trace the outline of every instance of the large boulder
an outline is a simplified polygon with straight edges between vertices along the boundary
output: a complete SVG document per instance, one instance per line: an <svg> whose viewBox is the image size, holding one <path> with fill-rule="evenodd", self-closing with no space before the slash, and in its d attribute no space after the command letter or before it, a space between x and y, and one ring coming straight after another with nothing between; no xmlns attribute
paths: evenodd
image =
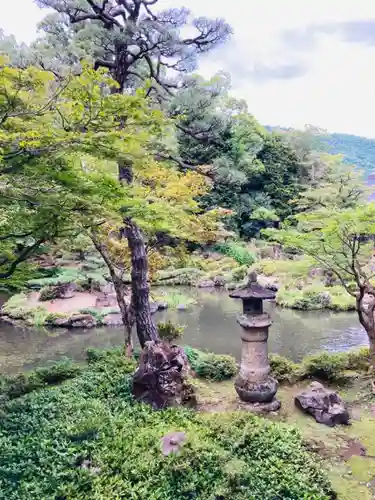
<svg viewBox="0 0 375 500"><path fill-rule="evenodd" d="M174 407L183 405L194 406L196 403L193 387L187 382L187 378L189 371L189 364L185 353L181 347L162 342L147 342L141 354L139 365L133 377L132 388L132 392L136 400L142 402L150 404L155 409L160 409L168 407Z"/></svg>
<svg viewBox="0 0 375 500"><path fill-rule="evenodd" d="M215 276L213 280L214 282L215 287L225 287L226 283L226 281L225 277L221 276Z"/></svg>
<svg viewBox="0 0 375 500"><path fill-rule="evenodd" d="M215 286L215 282L212 280L200 280L199 282L198 280L197 287L200 288L214 288Z"/></svg>
<svg viewBox="0 0 375 500"><path fill-rule="evenodd" d="M105 326L112 327L116 327L123 326L123 322L122 317L120 313L110 313L103 318L102 323Z"/></svg>
<svg viewBox="0 0 375 500"><path fill-rule="evenodd" d="M90 314L73 314L72 316L65 318L56 318L53 322L53 326L67 328L92 328L96 326L97 322L95 318Z"/></svg>
<svg viewBox="0 0 375 500"><path fill-rule="evenodd" d="M295 398L295 405L303 411L312 415L317 422L332 427L338 424L349 424L350 415L342 398L335 392L326 388L320 382L312 382L306 390L298 394Z"/></svg>
<svg viewBox="0 0 375 500"><path fill-rule="evenodd" d="M110 307L114 307L118 306L117 298L115 294L111 294L103 293L99 295L98 295L96 299L95 306L97 308Z"/></svg>

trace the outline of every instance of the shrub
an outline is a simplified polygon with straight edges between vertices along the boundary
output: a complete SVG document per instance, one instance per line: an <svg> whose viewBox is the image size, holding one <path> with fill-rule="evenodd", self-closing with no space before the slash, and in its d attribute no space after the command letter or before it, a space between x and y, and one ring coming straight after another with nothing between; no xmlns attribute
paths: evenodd
<svg viewBox="0 0 375 500"><path fill-rule="evenodd" d="M350 351L346 353L347 357L347 363L346 368L350 370L367 371L370 365L370 352L368 347L364 347L357 350Z"/></svg>
<svg viewBox="0 0 375 500"><path fill-rule="evenodd" d="M51 363L43 367L38 368L33 371L12 376L3 376L0 380L0 399L13 399L41 388L47 385L55 385L61 383L61 382L75 377L81 373L83 369L81 366L68 359L65 359L58 362Z"/></svg>
<svg viewBox="0 0 375 500"><path fill-rule="evenodd" d="M307 377L316 377L323 380L331 381L343 379L344 371L347 367L348 357L346 353L335 353L321 352L307 357L302 361L303 368Z"/></svg>
<svg viewBox="0 0 375 500"><path fill-rule="evenodd" d="M55 299L58 294L58 290L55 287L51 286L46 286L41 289L39 297L39 301L49 301Z"/></svg>
<svg viewBox="0 0 375 500"><path fill-rule="evenodd" d="M226 243L222 243L215 246L215 250L220 252L231 257L241 266L245 265L248 266L252 265L256 260L255 254L251 252L244 246L238 243L234 242L230 242Z"/></svg>
<svg viewBox="0 0 375 500"><path fill-rule="evenodd" d="M91 348L87 350L86 355L89 364L95 371L104 371L111 374L126 374L133 373L136 367L136 363L135 359L126 357L123 346L119 346L119 347L107 349L99 349Z"/></svg>
<svg viewBox="0 0 375 500"><path fill-rule="evenodd" d="M181 338L183 334L185 327L177 324L177 326L170 321L164 323L160 321L157 325L159 335L161 339L167 342L171 342Z"/></svg>
<svg viewBox="0 0 375 500"><path fill-rule="evenodd" d="M299 379L303 377L303 371L301 368L301 366L284 357L274 354L269 355L269 359L272 375L281 383L285 382L290 383L294 383Z"/></svg>
<svg viewBox="0 0 375 500"><path fill-rule="evenodd" d="M235 358L229 355L223 355L208 353L202 353L194 364L193 368L198 376L213 381L221 381L230 379L238 372L237 364Z"/></svg>
<svg viewBox="0 0 375 500"><path fill-rule="evenodd" d="M166 293L158 294L153 298L158 302L163 302L167 303L170 309L176 309L179 305L183 305L187 306L196 304L196 300L192 297L186 294L176 291L169 291Z"/></svg>
<svg viewBox="0 0 375 500"><path fill-rule="evenodd" d="M196 364L199 358L203 353L197 349L193 348L189 346L183 346L184 351L192 368L195 370Z"/></svg>
<svg viewBox="0 0 375 500"><path fill-rule="evenodd" d="M246 277L248 270L247 266L241 266L234 269L233 268L232 275L232 280L235 282L243 280Z"/></svg>
<svg viewBox="0 0 375 500"><path fill-rule="evenodd" d="M333 499L333 493L325 473L317 457L308 452L298 431L284 424L276 424L244 412L221 414L201 414L177 408L155 412L149 406L133 403L130 393L130 377L120 372L95 371L96 362L79 376L55 388L42 389L3 406L0 430L0 439L2 456L0 466L1 496L9 500L27 500L31 498L108 499L115 498L173 500L186 498L243 500L252 498L268 500L279 498L321 500ZM160 442L162 437L174 430L185 432L186 440L179 453L166 456L161 453ZM89 462L88 468L80 467L84 460Z"/></svg>

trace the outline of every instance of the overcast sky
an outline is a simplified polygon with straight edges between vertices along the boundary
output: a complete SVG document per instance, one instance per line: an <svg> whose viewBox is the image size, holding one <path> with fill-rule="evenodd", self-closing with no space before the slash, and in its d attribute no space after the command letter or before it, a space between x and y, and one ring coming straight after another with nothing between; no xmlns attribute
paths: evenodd
<svg viewBox="0 0 375 500"><path fill-rule="evenodd" d="M248 101L250 111L264 124L289 126L298 128L308 124L319 126L331 131L351 133L375 138L375 0L316 0L312 2L296 0L265 0L256 2L251 0L185 0L160 0L160 5L170 6L187 5L195 14L213 17L224 17L233 27L235 33L232 41L212 55L201 67L201 72L207 75L221 69L231 73L234 93ZM34 5L33 0L16 0L12 1L3 2L0 26L8 34L13 33L19 41L30 42L36 35L36 24L45 13Z"/></svg>

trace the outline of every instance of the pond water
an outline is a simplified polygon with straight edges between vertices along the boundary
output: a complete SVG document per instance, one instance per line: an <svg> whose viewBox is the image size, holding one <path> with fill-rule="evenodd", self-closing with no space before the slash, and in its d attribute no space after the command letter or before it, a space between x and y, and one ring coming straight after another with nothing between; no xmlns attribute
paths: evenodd
<svg viewBox="0 0 375 500"><path fill-rule="evenodd" d="M270 330L269 345L270 352L277 353L299 362L303 356L322 350L337 351L347 350L356 346L367 345L366 333L360 326L355 313L335 313L323 311L295 311L276 307L274 303L268 302L265 309L272 315L273 324ZM65 356L78 360L83 359L87 348L92 347L104 348L119 345L123 342L123 330L119 328L98 328L90 330L71 330L21 329L0 323L0 372L13 373L32 368L49 360L59 359ZM167 310L156 315L156 321L164 321L169 319L186 327L182 343L214 352L231 354L239 358L240 352L240 328L236 321L236 316L241 310L241 302L229 298L226 291L209 291L179 288L179 291L194 297L197 303L186 311Z"/></svg>

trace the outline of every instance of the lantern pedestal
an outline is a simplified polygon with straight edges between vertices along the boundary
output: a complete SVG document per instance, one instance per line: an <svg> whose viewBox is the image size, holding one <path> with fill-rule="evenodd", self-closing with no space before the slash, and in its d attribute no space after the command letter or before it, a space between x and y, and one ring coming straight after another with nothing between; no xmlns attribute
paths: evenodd
<svg viewBox="0 0 375 500"><path fill-rule="evenodd" d="M249 281L247 285L233 292L230 297L243 299L243 315L239 316L237 320L242 329L241 337L242 341L242 349L240 370L234 384L237 393L242 401L252 405L255 411L277 411L281 406L279 401L274 398L278 388L278 381L270 376L270 367L268 359L268 331L272 322L268 314L263 312L263 299L275 298L275 293L263 288L257 283L255 273L249 275Z"/></svg>

